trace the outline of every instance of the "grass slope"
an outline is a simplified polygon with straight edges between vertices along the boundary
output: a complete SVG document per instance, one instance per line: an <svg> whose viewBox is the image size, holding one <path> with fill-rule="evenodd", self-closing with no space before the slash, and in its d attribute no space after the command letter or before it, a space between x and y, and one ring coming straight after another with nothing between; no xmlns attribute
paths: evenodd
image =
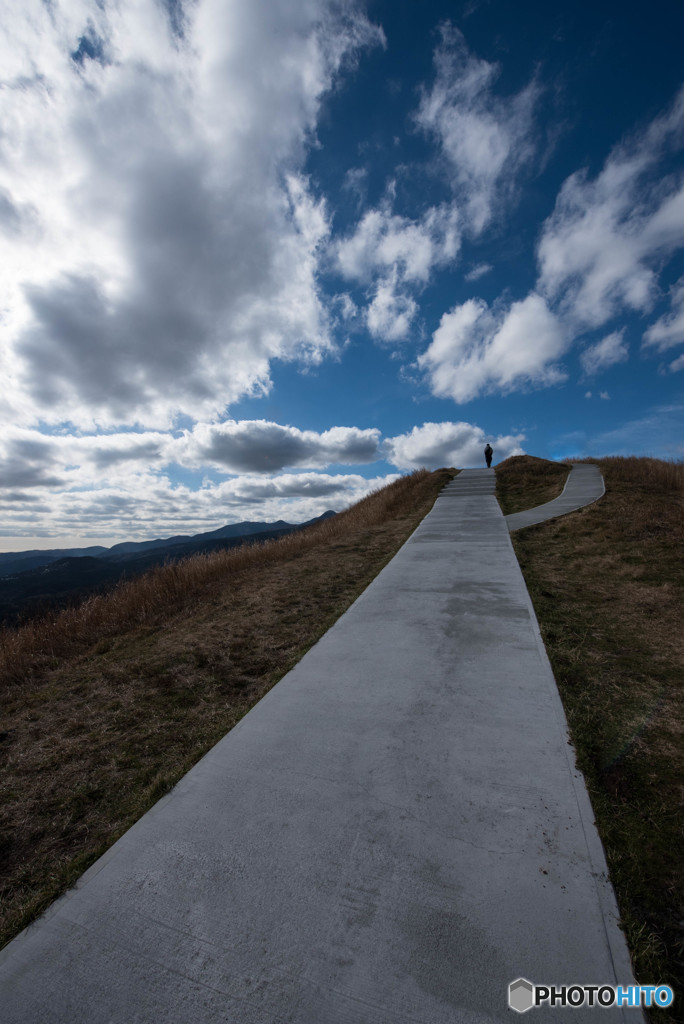
<svg viewBox="0 0 684 1024"><path fill-rule="evenodd" d="M284 539L194 558L153 571L118 587L111 595L93 597L78 608L0 634L0 684L3 696L0 723L0 755L5 763L0 778L0 947L42 911L162 795L278 681L372 581L430 509L440 489L454 474L444 470L404 477L337 516Z"/></svg>
<svg viewBox="0 0 684 1024"><path fill-rule="evenodd" d="M579 764L585 776L605 850L638 980L644 983L669 983L675 990L675 1005L669 1011L651 1010L653 1020L681 1020L684 985L684 845L682 833L682 780L684 776L684 727L682 621L684 597L684 465L637 458L597 460L607 485L603 500L568 516L513 533L512 537L559 686ZM548 479L548 464L530 465L511 459L497 470L498 485L505 496L520 490L513 485L519 466L526 474L538 472L541 480Z"/></svg>
<svg viewBox="0 0 684 1024"><path fill-rule="evenodd" d="M569 466L527 455L511 457L495 467L496 477L496 496L504 514L507 515L537 507L559 496L564 488L570 470Z"/></svg>

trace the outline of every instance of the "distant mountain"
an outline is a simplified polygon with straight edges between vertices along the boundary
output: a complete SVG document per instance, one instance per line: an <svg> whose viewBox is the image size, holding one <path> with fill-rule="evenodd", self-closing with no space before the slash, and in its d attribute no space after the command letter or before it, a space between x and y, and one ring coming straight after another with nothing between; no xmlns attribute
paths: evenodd
<svg viewBox="0 0 684 1024"><path fill-rule="evenodd" d="M74 557L100 556L109 549L101 546L93 546L85 548L41 550L29 550L21 552L14 552L0 553L0 577L25 571L45 565L63 558Z"/></svg>
<svg viewBox="0 0 684 1024"><path fill-rule="evenodd" d="M137 542L123 542L108 548L101 546L92 546L84 548L32 550L0 553L0 578L17 574L67 558L93 557L117 560L123 555L133 555L156 549L162 549L218 539L239 537L273 531L300 529L336 514L329 509L319 517L301 524L291 524L281 520L273 523L255 522L246 521L221 527L216 530L195 535L179 535L168 538Z"/></svg>
<svg viewBox="0 0 684 1024"><path fill-rule="evenodd" d="M214 540L250 536L267 532L280 531L290 532L295 529L300 529L319 520L312 520L303 524L290 524L282 520L274 523L244 522L224 526L216 530L192 536L186 535L175 536L170 538L139 542L122 542L105 551L100 557L117 560L122 556L128 557L158 549L186 547L210 542ZM322 519L335 514L334 512L327 512L318 518Z"/></svg>
<svg viewBox="0 0 684 1024"><path fill-rule="evenodd" d="M189 556L280 537L305 528L337 514L328 510L321 516L301 524L244 522L225 526L213 531L192 536L180 536L144 542L121 543L110 548L60 549L0 554L0 624L11 625L43 611L77 603L94 592L108 589L125 576L135 576L167 561L176 561Z"/></svg>

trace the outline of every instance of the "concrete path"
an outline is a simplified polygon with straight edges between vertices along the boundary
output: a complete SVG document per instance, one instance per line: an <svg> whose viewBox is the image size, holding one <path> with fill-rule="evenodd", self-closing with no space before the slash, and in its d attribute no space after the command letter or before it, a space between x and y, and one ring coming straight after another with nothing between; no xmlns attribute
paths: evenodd
<svg viewBox="0 0 684 1024"><path fill-rule="evenodd" d="M505 517L509 530L512 531L542 522L581 508L591 504L603 496L605 492L604 482L598 466L588 463L573 464L563 491L558 498L529 510L509 515Z"/></svg>
<svg viewBox="0 0 684 1024"><path fill-rule="evenodd" d="M537 984L630 984L630 969L590 805L568 743L562 707L494 489L494 470L467 470L444 489L430 514L374 582L312 650L188 775L83 876L79 884L0 954L0 1002L3 1024L487 1024L515 1019L507 1006L507 984L521 976ZM641 1020L640 1011L548 1009L532 1009L530 1020L538 1021Z"/></svg>

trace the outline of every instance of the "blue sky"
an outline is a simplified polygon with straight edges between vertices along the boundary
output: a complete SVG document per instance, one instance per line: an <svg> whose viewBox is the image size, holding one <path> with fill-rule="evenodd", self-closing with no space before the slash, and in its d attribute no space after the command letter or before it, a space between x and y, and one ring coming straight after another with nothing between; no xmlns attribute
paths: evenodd
<svg viewBox="0 0 684 1024"><path fill-rule="evenodd" d="M668 0L643 4L409 0L145 0L10 0L0 33L0 218L1 302L0 550L101 543L202 531L243 519L301 521L346 504L416 466L482 466L485 441L493 444L496 460L524 452L548 458L634 453L681 459L684 446L684 77L681 56L684 8Z"/></svg>

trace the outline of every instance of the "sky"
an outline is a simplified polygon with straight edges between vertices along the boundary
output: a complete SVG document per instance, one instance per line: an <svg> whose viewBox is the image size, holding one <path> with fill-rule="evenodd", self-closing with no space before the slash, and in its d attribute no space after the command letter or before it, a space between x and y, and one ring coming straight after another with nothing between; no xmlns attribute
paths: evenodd
<svg viewBox="0 0 684 1024"><path fill-rule="evenodd" d="M3 0L0 47L0 550L77 546L202 532L242 520L299 522L347 505L414 468L484 466L483 447L490 441L496 462L523 453L551 459L634 454L681 460L684 452L684 6L668 0L639 3L578 0L450 0Z"/></svg>

